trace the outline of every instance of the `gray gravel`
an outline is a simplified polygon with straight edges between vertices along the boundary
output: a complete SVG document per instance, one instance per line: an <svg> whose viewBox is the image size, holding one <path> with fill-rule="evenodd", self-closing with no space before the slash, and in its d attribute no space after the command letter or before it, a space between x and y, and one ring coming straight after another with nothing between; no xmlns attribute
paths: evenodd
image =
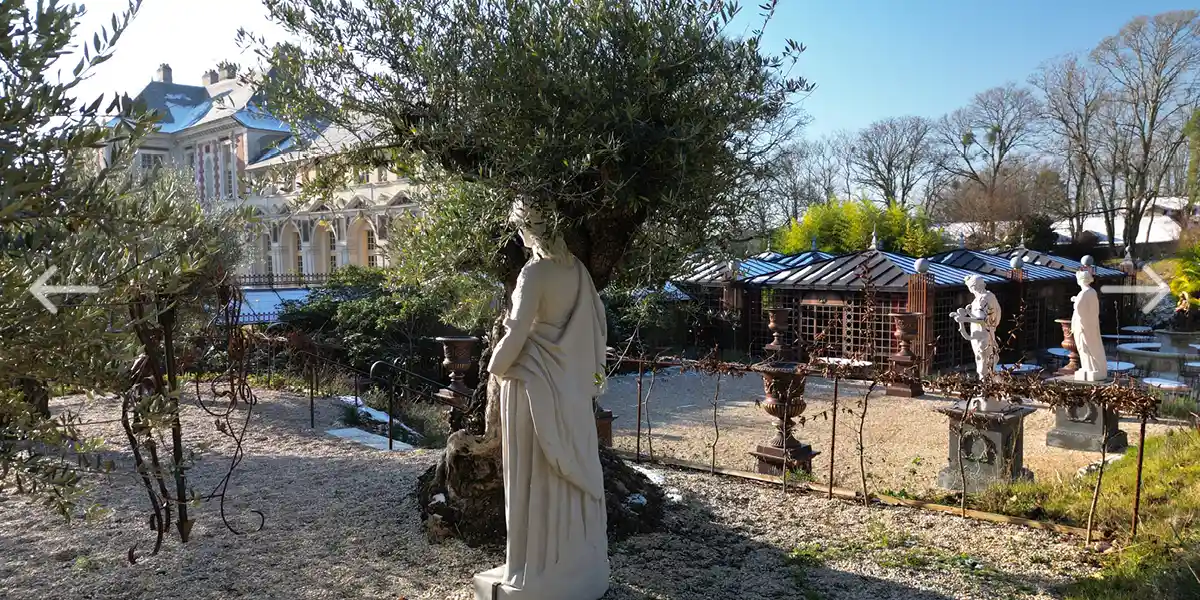
<svg viewBox="0 0 1200 600"><path fill-rule="evenodd" d="M95 479L90 499L111 511L103 517L69 524L21 498L0 493L0 599L300 598L468 599L469 576L504 560L498 551L468 548L455 542L432 546L425 540L411 495L416 477L437 459L433 452L389 453L371 450L309 430L307 399L294 394L264 392L251 423L247 457L235 476L226 513L241 528L258 522L249 510L260 510L268 517L264 530L237 536L222 526L216 502L192 508L197 522L190 543L169 539L160 554L129 565L125 557L131 546L146 554L154 540L146 526L145 495L128 475ZM869 508L806 496L783 496L778 489L696 473L667 471L665 484L682 498L669 508L664 532L636 537L612 547L613 585L606 599L779 598L920 598L1050 598L1045 588L1089 571L1079 541L1054 534L904 509ZM197 490L205 493L223 473L231 447L198 409L187 409L184 415L187 442L212 444L191 475ZM70 405L92 422L117 416L115 401L55 399L56 409ZM341 411L328 401L317 403L318 426L334 424ZM89 427L93 434L120 441L116 423ZM787 558L798 547L801 561Z"/></svg>

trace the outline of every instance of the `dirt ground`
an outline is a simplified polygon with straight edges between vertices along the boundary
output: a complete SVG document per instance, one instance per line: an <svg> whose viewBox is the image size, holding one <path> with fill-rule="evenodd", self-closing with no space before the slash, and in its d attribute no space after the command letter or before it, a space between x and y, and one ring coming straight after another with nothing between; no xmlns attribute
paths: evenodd
<svg viewBox="0 0 1200 600"><path fill-rule="evenodd" d="M89 519L65 522L50 510L8 490L0 491L0 598L7 600L295 599L469 600L471 575L504 562L503 548L472 549L454 541L430 545L424 533L412 492L418 475L436 461L436 451L383 452L324 434L343 412L330 398L317 399L317 431L309 428L309 399L298 394L263 392L249 420L245 459L235 471L224 511L235 532L223 526L219 502L205 500L190 507L195 526L186 545L172 533L157 556L149 556L155 538L147 526L147 498L133 474L112 400L54 399L52 409L77 411L92 434L106 439L118 469L113 475L92 478L86 504L103 508ZM1079 540L1050 532L960 519L956 516L901 508L865 507L856 503L783 493L776 487L700 473L661 469L651 471L671 496L662 530L610 545L611 587L604 600L681 600L697 598L737 598L747 600L950 600L1003 598L1049 600L1058 585L1095 571ZM227 471L233 445L215 429L212 419L190 404L183 409L185 439L190 448L203 449L188 478L199 493L208 493ZM743 439L728 437L731 458L758 435L748 426ZM798 548L813 556L799 563L793 558ZM655 452L668 451L671 442L663 437ZM918 451L905 445L897 457ZM261 531L256 511L266 517ZM140 558L129 564L131 548Z"/></svg>
<svg viewBox="0 0 1200 600"><path fill-rule="evenodd" d="M659 382L650 399L650 408L644 411L641 453L709 464L715 450L717 467L754 471L756 459L749 454L758 444L767 443L774 434L774 421L745 395L758 391L741 383L718 401L715 421L711 395L685 408L659 411L656 404L669 405L666 398L687 382L683 379ZM918 492L934 487L938 471L947 465L949 418L934 409L949 405L949 400L899 398L873 394L868 402L863 442L870 489ZM1024 421L1024 463L1039 479L1075 477L1080 468L1100 459L1100 453L1066 450L1045 445L1046 433L1055 425L1052 410L1042 406ZM814 476L818 481L827 482L834 420L831 388L812 386L806 394L805 424L796 428L795 436L819 453L814 460ZM840 392L833 482L837 485L856 489L860 486L857 426L862 396L860 389L852 388ZM637 448L637 413L628 414L614 423L614 446L633 453ZM1120 423L1131 445L1139 444L1137 423L1126 419ZM1177 425L1150 423L1146 434L1158 435Z"/></svg>

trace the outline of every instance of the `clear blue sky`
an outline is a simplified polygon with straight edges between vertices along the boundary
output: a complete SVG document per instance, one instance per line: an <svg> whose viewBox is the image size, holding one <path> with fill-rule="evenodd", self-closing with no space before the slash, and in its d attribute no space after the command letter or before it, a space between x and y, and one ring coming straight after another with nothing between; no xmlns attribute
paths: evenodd
<svg viewBox="0 0 1200 600"><path fill-rule="evenodd" d="M780 0L778 13L766 30L765 42L768 49L782 49L784 39L789 37L808 46L794 72L813 80L818 87L804 104L813 120L806 135L814 137L841 129L857 129L886 116L916 115L936 117L966 104L975 93L1010 80L1024 82L1042 61L1070 51L1089 50L1136 15L1150 15L1187 6L1154 0ZM258 0L146 0L141 14L119 44L116 54L80 89L82 98L115 90L134 94L142 89L162 61L173 65L176 82L198 84L202 73L224 58L247 64L256 62L233 43L239 25L279 40L282 32L265 22L265 7ZM90 40L92 28L126 5L127 0L88 0L89 16L82 29ZM758 0L743 0L737 23L760 23ZM68 72L77 59L63 60Z"/></svg>
<svg viewBox="0 0 1200 600"><path fill-rule="evenodd" d="M883 117L907 115L937 117L966 104L975 93L1008 81L1023 82L1045 60L1071 51L1087 51L1134 17L1190 7L1184 4L1151 0L999 0L779 0L780 8L764 34L765 47L775 50L783 47L782 39L790 38L808 47L792 73L802 75L818 85L804 105L813 120L805 135L812 138L841 129L855 130ZM759 23L760 0L743 0L739 21Z"/></svg>

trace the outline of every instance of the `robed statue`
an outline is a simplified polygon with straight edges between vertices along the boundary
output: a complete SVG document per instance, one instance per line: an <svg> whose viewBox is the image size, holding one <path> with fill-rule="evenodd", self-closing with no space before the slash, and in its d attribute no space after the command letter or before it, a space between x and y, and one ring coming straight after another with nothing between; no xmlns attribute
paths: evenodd
<svg viewBox="0 0 1200 600"><path fill-rule="evenodd" d="M1070 299L1074 306L1071 322L1071 331L1079 358L1080 365L1075 374L1075 379L1082 381L1103 381L1108 377L1106 355L1101 335L1099 318L1100 306L1097 291L1091 287L1094 277L1089 269L1082 269L1076 272L1076 279L1081 292Z"/></svg>
<svg viewBox="0 0 1200 600"><path fill-rule="evenodd" d="M474 576L475 599L512 598L543 600L597 600L607 592L610 569L607 554L607 527L603 477L592 401L603 387L607 333L604 308L587 268L567 249L560 236L551 234L540 212L528 203L517 202L510 216L532 257L520 272L505 323L506 333L494 346L489 367L490 376L499 379L499 395L503 477L507 531L506 564Z"/></svg>

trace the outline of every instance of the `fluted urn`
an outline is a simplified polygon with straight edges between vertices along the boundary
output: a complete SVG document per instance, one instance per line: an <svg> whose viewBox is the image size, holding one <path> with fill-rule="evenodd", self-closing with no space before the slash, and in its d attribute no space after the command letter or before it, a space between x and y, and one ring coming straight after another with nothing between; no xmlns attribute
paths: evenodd
<svg viewBox="0 0 1200 600"><path fill-rule="evenodd" d="M917 337L918 322L923 313L895 312L884 315L893 318L893 337L897 343L897 351L889 357L895 377L888 383L887 392L888 396L917 397L923 395L923 387L919 377L918 368L919 357L912 352L912 343Z"/></svg>
<svg viewBox="0 0 1200 600"><path fill-rule="evenodd" d="M1060 346L1068 352L1068 360L1066 364L1058 370L1058 374L1073 374L1079 367L1079 356L1071 328L1071 319L1056 319L1055 322L1060 324L1063 330L1063 340Z"/></svg>
<svg viewBox="0 0 1200 600"><path fill-rule="evenodd" d="M810 446L799 441L793 436L794 422L807 408L804 400L805 378L804 366L794 360L796 345L790 338L787 326L790 309L781 307L766 309L769 318L768 327L772 334L772 341L764 346L768 359L752 368L763 377L764 397L758 404L775 422L775 435L765 444L760 444L752 454L758 459L758 472L777 475L798 468L810 473L812 458L815 454Z"/></svg>
<svg viewBox="0 0 1200 600"><path fill-rule="evenodd" d="M444 357L441 365L449 372L450 380L449 386L439 391L436 395L457 408L466 409L473 391L465 384L466 375L473 363L473 353L475 345L479 341L477 337L469 336L444 336L435 339L443 345Z"/></svg>

